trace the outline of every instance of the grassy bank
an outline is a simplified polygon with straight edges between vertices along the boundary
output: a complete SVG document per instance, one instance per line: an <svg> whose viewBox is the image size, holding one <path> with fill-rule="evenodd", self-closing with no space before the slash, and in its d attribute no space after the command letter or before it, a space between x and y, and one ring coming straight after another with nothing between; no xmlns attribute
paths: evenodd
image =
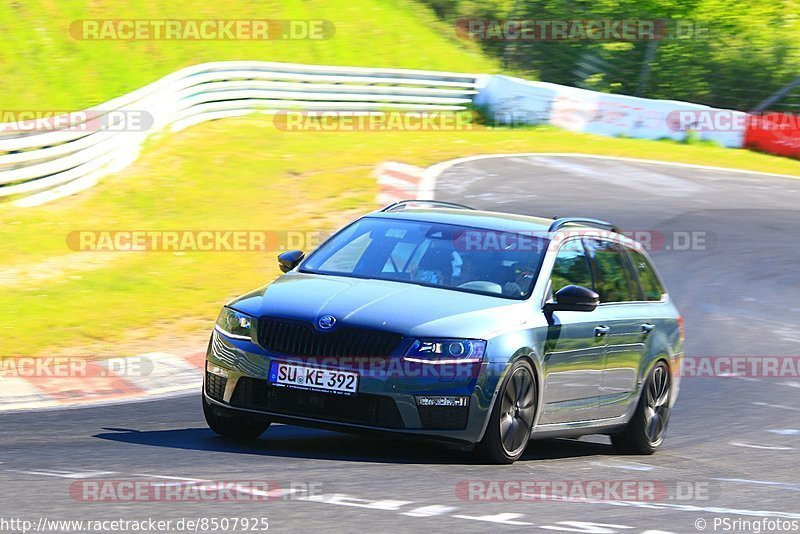
<svg viewBox="0 0 800 534"><path fill-rule="evenodd" d="M498 63L483 56L473 43L457 38L452 26L436 19L430 10L410 0L381 1L377 0L230 0L223 2L198 4L188 0L155 1L151 0L88 2L80 0L26 0L6 3L0 10L0 32L3 44L0 54L0 100L5 110L73 110L101 103L138 88L180 68L207 61L244 60L278 61L330 65L365 66L477 72L496 72ZM330 39L256 40L84 40L75 38L70 32L72 22L87 19L212 19L328 20L336 30Z"/></svg>

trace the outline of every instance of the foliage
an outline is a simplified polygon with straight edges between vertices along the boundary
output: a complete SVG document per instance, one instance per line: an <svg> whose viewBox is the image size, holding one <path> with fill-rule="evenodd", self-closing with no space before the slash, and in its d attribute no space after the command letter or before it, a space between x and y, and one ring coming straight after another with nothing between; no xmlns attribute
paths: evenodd
<svg viewBox="0 0 800 534"><path fill-rule="evenodd" d="M734 3L724 0L534 0L511 2L500 0L427 0L445 20L453 24L458 18L521 19L526 20L667 19L672 35L656 41L551 41L545 42L492 40L481 43L487 52L503 60L506 67L545 81L614 93L635 94L652 98L684 100L734 109L750 110L772 94L800 76L800 5L797 0L744 0ZM782 109L800 108L800 93L779 103ZM654 46L653 55L648 61L648 46ZM644 65L650 68L646 76Z"/></svg>

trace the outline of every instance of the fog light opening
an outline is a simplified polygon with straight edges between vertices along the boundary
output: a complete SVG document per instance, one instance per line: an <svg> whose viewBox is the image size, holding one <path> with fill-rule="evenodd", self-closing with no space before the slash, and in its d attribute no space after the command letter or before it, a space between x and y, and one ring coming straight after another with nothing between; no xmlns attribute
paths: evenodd
<svg viewBox="0 0 800 534"><path fill-rule="evenodd" d="M207 372L220 377L227 378L229 377L229 370L219 366L213 364L207 361L207 367L206 365Z"/></svg>

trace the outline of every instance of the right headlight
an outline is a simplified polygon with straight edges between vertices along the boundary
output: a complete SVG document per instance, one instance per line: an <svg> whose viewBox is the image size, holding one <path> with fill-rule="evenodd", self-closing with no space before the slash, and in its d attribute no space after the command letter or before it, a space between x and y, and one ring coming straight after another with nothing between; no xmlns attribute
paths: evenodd
<svg viewBox="0 0 800 534"><path fill-rule="evenodd" d="M465 363L477 363L483 360L486 347L486 341L482 340L454 339L415 339L404 356L404 360L420 363L442 364Z"/></svg>
<svg viewBox="0 0 800 534"><path fill-rule="evenodd" d="M223 307L217 319L215 328L222 333L232 338L248 340L252 340L251 331L253 322L251 317L247 315L231 309L227 307Z"/></svg>

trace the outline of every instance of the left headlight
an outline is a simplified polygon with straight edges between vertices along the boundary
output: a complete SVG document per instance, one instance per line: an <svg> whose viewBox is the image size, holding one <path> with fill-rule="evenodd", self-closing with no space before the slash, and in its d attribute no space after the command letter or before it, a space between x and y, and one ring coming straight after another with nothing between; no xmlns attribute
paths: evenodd
<svg viewBox="0 0 800 534"><path fill-rule="evenodd" d="M404 360L415 362L437 364L470 363L482 362L485 353L486 341L482 340L447 339L415 339L404 356Z"/></svg>
<svg viewBox="0 0 800 534"><path fill-rule="evenodd" d="M240 339L251 340L252 318L245 314L238 312L227 307L223 307L216 321L215 327L224 334L233 338Z"/></svg>

